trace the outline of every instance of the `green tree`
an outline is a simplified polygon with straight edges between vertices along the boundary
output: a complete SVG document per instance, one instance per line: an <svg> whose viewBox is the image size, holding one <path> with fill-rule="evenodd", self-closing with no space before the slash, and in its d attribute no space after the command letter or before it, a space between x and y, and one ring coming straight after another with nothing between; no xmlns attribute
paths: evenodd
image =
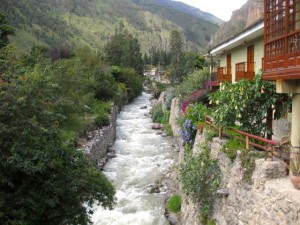
<svg viewBox="0 0 300 225"><path fill-rule="evenodd" d="M274 110L275 119L279 119L283 113L287 110L290 99L288 95L284 94L277 94L274 82L263 81L261 72L255 76L254 81L242 80L234 84L228 83L223 83L220 90L211 94L209 99L214 106L213 118L215 123L224 127L233 126L237 120L241 125L241 129L246 132L260 136L265 137L266 134L271 134L271 130L267 125L266 120L268 115L268 111L273 108Z"/></svg>
<svg viewBox="0 0 300 225"><path fill-rule="evenodd" d="M15 32L14 28L7 24L7 22L4 16L0 12L0 49L7 45L8 45L9 41L8 37L9 35L13 35Z"/></svg>
<svg viewBox="0 0 300 225"><path fill-rule="evenodd" d="M170 75L172 84L177 84L181 83L185 74L184 73L184 67L185 63L183 51L183 42L182 37L180 32L176 30L172 30L170 36L170 45L171 63L170 68L171 70Z"/></svg>
<svg viewBox="0 0 300 225"><path fill-rule="evenodd" d="M78 111L75 107L63 107L69 105L77 106L79 99L69 96L68 84L53 78L53 66L66 66L66 62L62 61L57 64L52 65L47 61L33 67L26 67L8 55L5 64L5 48L0 51L2 58L0 65L5 65L1 74L6 74L9 78L9 74L19 70L18 74L6 80L0 87L0 151L1 155L0 166L0 223L5 225L16 224L89 224L89 208L96 201L103 206L110 208L114 205L114 188L107 178L90 163L84 153L78 150L73 145L69 145L62 139L62 131L70 113ZM69 80L69 83L75 84L73 80ZM58 73L64 76L68 73Z"/></svg>
<svg viewBox="0 0 300 225"><path fill-rule="evenodd" d="M124 27L123 23L121 22L116 30L114 35L111 40L107 42L104 48L107 60L111 65L124 67L125 69L130 67L136 70L138 74L143 75L143 64L142 55L140 51L140 45L137 38L134 38Z"/></svg>

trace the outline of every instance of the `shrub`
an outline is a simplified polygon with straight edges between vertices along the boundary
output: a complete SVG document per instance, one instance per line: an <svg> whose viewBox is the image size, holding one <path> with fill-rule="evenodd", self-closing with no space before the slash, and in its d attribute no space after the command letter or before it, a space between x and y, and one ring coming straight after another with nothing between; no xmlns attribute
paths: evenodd
<svg viewBox="0 0 300 225"><path fill-rule="evenodd" d="M222 148L222 150L226 155L232 162L235 160L237 153L237 151L241 151L246 148L245 147L244 143L236 139L229 139L226 143Z"/></svg>
<svg viewBox="0 0 300 225"><path fill-rule="evenodd" d="M107 114L102 114L98 115L95 119L95 122L98 127L101 128L105 126L108 126L110 123L109 119L109 115Z"/></svg>
<svg viewBox="0 0 300 225"><path fill-rule="evenodd" d="M184 145L187 144L191 145L195 142L194 141L196 134L197 128L193 125L192 120L188 119L185 119L179 132L179 135L181 139L182 140Z"/></svg>
<svg viewBox="0 0 300 225"><path fill-rule="evenodd" d="M162 109L162 105L160 104L158 104L154 106L153 107L151 110L151 116L153 121L157 123L161 123L162 120L164 116L164 113Z"/></svg>
<svg viewBox="0 0 300 225"><path fill-rule="evenodd" d="M179 178L183 186L183 190L186 196L190 196L194 203L198 205L202 213L203 220L209 218L213 205L213 198L215 193L218 189L220 184L221 177L220 176L221 172L216 159L210 159L210 149L208 143L204 143L199 146L199 152L196 156L190 155L185 155L184 161L180 165L179 174L180 174Z"/></svg>
<svg viewBox="0 0 300 225"><path fill-rule="evenodd" d="M180 212L181 208L181 196L179 195L175 195L173 196L169 199L167 203L167 207L171 212L176 213Z"/></svg>
<svg viewBox="0 0 300 225"><path fill-rule="evenodd" d="M197 127L200 122L204 122L205 120L205 116L206 114L210 114L210 110L204 105L201 103L198 103L194 104L190 104L187 108L185 114L185 118L192 120L193 124L193 125Z"/></svg>
<svg viewBox="0 0 300 225"><path fill-rule="evenodd" d="M172 87L168 88L166 90L166 96L165 105L167 110L170 110L171 108L172 99L175 97L174 90L174 88Z"/></svg>
<svg viewBox="0 0 300 225"><path fill-rule="evenodd" d="M186 77L182 83L175 88L175 95L179 97L180 97L181 100L186 99L187 99L191 96L193 92L205 87L205 83L209 80L209 71L206 67L204 70L197 70L190 75Z"/></svg>

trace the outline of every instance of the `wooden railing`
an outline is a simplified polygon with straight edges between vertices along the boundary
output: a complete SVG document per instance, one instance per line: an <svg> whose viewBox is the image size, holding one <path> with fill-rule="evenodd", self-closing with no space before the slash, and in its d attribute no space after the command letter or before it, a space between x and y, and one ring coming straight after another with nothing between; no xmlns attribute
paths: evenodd
<svg viewBox="0 0 300 225"><path fill-rule="evenodd" d="M232 76L231 71L231 67L219 67L218 69L217 67L218 82L222 82L225 81L229 82L233 81L231 79Z"/></svg>
<svg viewBox="0 0 300 225"><path fill-rule="evenodd" d="M280 143L276 141L270 140L251 134L235 129L231 128L227 128L234 134L230 134L222 129L222 127L218 127L213 124L213 120L210 116L206 115L205 118L205 124L219 131L219 138L221 138L225 136L233 138L238 139L245 142L245 147L248 151L250 149L250 145L261 150L263 150L271 153L276 148L280 145Z"/></svg>
<svg viewBox="0 0 300 225"><path fill-rule="evenodd" d="M255 65L255 62L241 62L236 64L236 76L235 80L238 81L242 79L253 80L253 79L255 75L254 69Z"/></svg>
<svg viewBox="0 0 300 225"><path fill-rule="evenodd" d="M300 79L300 30L298 30L293 32L286 35L265 43L265 53L264 74L264 79L272 80L283 79Z"/></svg>

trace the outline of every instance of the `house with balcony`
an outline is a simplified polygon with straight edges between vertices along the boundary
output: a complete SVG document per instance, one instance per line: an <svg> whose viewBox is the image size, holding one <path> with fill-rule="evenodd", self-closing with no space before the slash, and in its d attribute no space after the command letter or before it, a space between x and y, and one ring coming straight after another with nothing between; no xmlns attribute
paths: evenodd
<svg viewBox="0 0 300 225"><path fill-rule="evenodd" d="M291 159L298 155L298 160L297 165L300 166L300 0L264 0L264 53L265 63L263 77L266 80L271 80L276 82L276 89L277 93L289 93L292 97L292 117L291 140Z"/></svg>
<svg viewBox="0 0 300 225"><path fill-rule="evenodd" d="M238 34L231 38L223 42L212 48L209 52L209 54L213 60L218 60L219 62L217 68L211 68L216 71L216 76L214 80L213 85L216 89L222 82L236 82L242 79L252 80L257 72L263 68L264 48L264 38L263 34L264 28L264 23L262 18L255 23Z"/></svg>

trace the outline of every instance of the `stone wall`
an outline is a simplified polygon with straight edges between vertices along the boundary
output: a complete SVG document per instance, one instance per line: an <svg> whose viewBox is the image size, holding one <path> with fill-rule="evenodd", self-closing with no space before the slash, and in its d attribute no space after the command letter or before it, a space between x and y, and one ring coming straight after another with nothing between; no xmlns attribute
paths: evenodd
<svg viewBox="0 0 300 225"><path fill-rule="evenodd" d="M215 200L213 217L219 225L242 225L246 224L261 225L300 225L300 192L293 188L289 177L286 176L286 164L279 160L269 161L265 159L260 159L256 160L256 166L252 178L252 185L248 184L242 181L244 170L241 166L239 157L232 163L221 150L222 146L227 142L222 139L214 138L211 144L211 157L219 159L219 165L221 169L223 177L222 182L223 190L228 193L228 196L220 196Z"/></svg>
<svg viewBox="0 0 300 225"><path fill-rule="evenodd" d="M270 161L263 159L256 160L256 166L252 178L252 184L248 184L242 181L244 170L241 166L239 157L232 163L230 159L221 151L222 146L226 143L225 139L214 138L211 143L211 157L218 159L220 168L222 173L222 190L229 195L219 195L216 199L214 205L213 217L219 225L300 225L300 191L295 189L291 184L289 176L286 176L286 164L279 160ZM183 193L180 193L183 198L183 201L180 216L182 225L197 225L202 224L199 222L200 212L196 205L192 203L191 199L186 198ZM182 146L178 136L179 127L176 122L180 114L179 99L173 99L169 121L178 144L181 145L180 158L184 155ZM277 126L282 127L282 122L286 128L284 131L276 130L277 134L284 135L288 132L290 124L283 120L279 120ZM193 150L194 155L198 151L197 146L204 141L204 136L197 133Z"/></svg>
<svg viewBox="0 0 300 225"><path fill-rule="evenodd" d="M105 156L106 153L108 148L113 144L116 138L116 120L118 112L118 108L115 106L116 107L112 107L112 110L110 116L110 125L102 128L103 129L99 129L89 132L89 136L92 138L87 142L83 146L84 151L88 154L89 158L94 161L98 161Z"/></svg>

